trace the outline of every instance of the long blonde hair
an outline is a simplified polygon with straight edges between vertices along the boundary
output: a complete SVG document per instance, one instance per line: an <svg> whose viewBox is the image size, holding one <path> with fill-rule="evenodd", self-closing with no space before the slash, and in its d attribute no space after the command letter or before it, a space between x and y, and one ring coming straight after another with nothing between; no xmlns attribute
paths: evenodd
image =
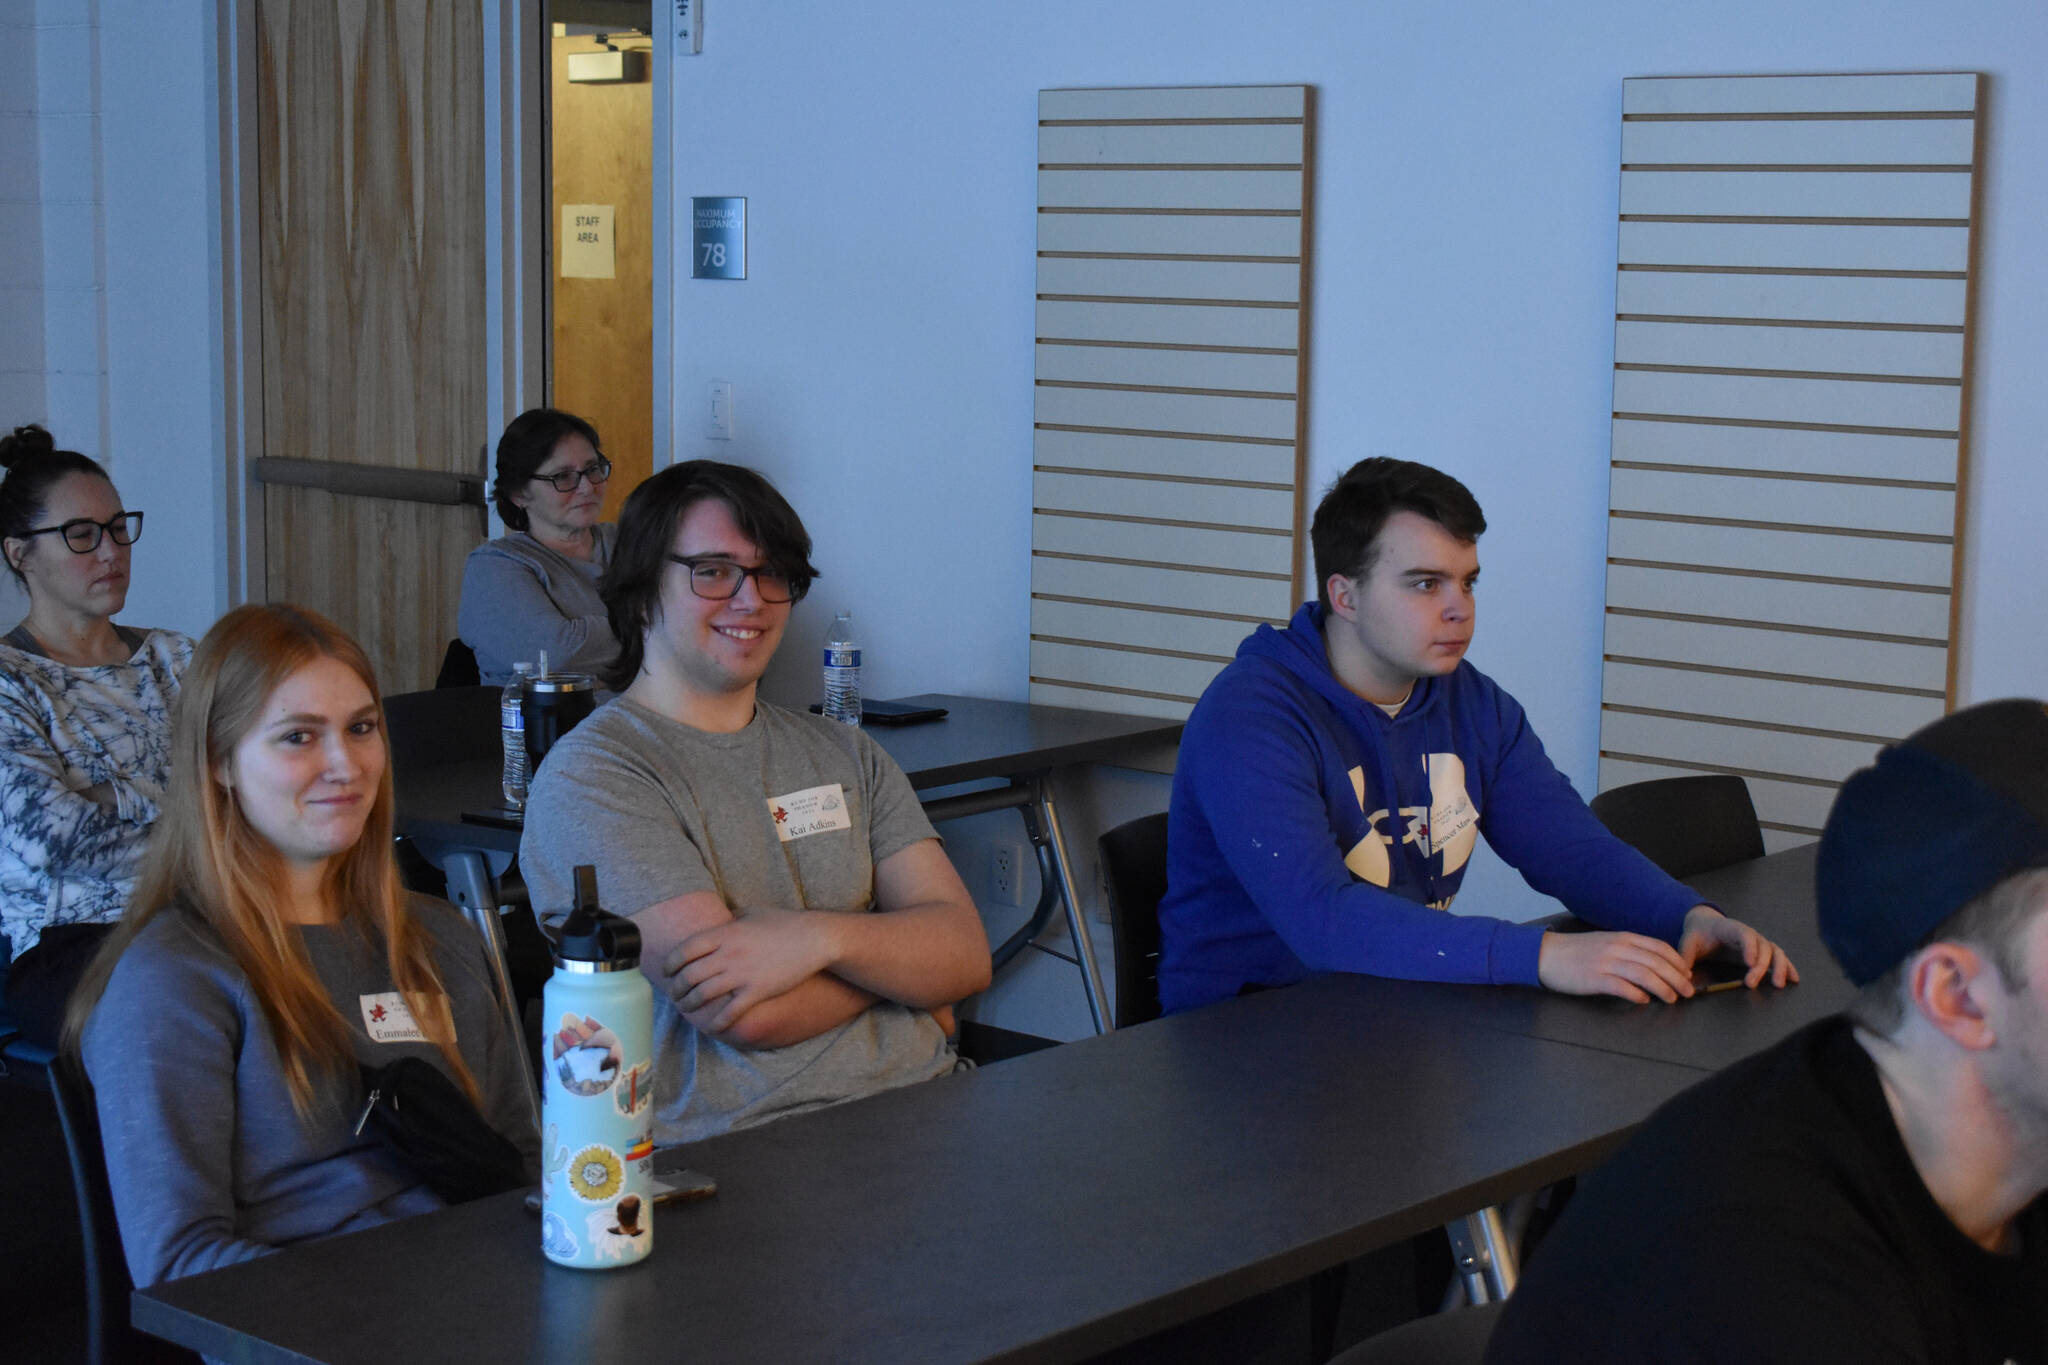
<svg viewBox="0 0 2048 1365"><path fill-rule="evenodd" d="M256 724L270 695L292 674L323 657L345 664L377 699L374 671L358 644L331 621L309 610L285 604L239 606L222 617L202 639L180 689L173 730L171 775L138 881L125 915L86 971L69 1004L64 1045L74 1053L122 953L160 913L178 913L211 933L247 979L273 1035L297 1113L310 1116L316 1073L350 1073L355 1062L350 1029L314 971L299 934L275 909L287 902L284 858L250 823L221 779L236 747ZM428 935L411 915L393 854L393 788L387 742L387 761L359 841L329 864L328 884L343 923L371 934L384 945L391 973L426 1038L437 1047L473 1103L480 1092L457 1047L444 983L431 957ZM380 700L377 729L385 733Z"/></svg>

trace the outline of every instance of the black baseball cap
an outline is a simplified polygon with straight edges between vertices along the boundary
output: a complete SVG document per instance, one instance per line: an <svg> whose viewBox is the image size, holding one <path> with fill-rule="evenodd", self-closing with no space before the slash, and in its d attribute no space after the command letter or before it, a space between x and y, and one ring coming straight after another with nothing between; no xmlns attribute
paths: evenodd
<svg viewBox="0 0 2048 1365"><path fill-rule="evenodd" d="M1853 774L1838 792L1821 837L1817 871L1818 920L1823 941L1851 981L1865 986L1912 953L1951 915L2010 876L2048 863L2048 706L2036 699L2011 699L1974 705L1936 721L1879 754L1874 764Z"/></svg>

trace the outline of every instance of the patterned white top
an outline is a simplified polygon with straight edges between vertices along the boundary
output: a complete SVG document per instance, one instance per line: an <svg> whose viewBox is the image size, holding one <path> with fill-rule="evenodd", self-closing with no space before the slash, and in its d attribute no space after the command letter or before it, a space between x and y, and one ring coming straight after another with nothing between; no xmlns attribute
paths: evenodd
<svg viewBox="0 0 2048 1365"><path fill-rule="evenodd" d="M124 910L169 772L172 705L194 649L194 640L178 632L151 629L124 663L76 668L0 641L0 925L17 959L53 924L113 921Z"/></svg>

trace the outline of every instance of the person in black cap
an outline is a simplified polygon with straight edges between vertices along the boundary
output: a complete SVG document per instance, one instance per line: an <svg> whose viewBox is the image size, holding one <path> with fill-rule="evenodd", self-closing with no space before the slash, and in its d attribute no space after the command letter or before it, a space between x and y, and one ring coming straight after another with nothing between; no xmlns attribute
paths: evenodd
<svg viewBox="0 0 2048 1365"><path fill-rule="evenodd" d="M1486 1362L1934 1362L2039 1365L2048 1361L2048 786L2048 710L2041 701L2009 700L1967 708L1917 732L1844 783L1822 833L1817 872L1818 923L1829 950L1859 992L1846 1014L1822 1020L1670 1101L1584 1188L1532 1259L1491 1340Z"/></svg>

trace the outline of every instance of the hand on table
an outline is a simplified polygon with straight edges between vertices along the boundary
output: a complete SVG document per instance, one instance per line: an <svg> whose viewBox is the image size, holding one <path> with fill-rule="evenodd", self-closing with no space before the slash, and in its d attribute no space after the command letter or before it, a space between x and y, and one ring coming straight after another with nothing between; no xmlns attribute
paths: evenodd
<svg viewBox="0 0 2048 1365"><path fill-rule="evenodd" d="M1576 995L1612 994L1635 1003L1646 1003L1653 996L1669 1004L1694 993L1689 962L1672 946L1657 939L1628 932L1596 931L1580 933L1545 932L1539 952L1538 981L1549 990Z"/></svg>
<svg viewBox="0 0 2048 1365"><path fill-rule="evenodd" d="M830 966L832 959L823 914L760 908L691 935L672 949L664 965L668 991L678 1010L694 1027L715 1033L723 1032L755 1005L788 992Z"/></svg>
<svg viewBox="0 0 2048 1365"><path fill-rule="evenodd" d="M1782 949L1745 923L1729 918L1711 906L1700 904L1688 911L1678 950L1689 969L1702 958L1717 955L1739 959L1745 966L1743 984L1749 989L1757 988L1768 975L1773 986L1780 987L1799 982L1799 972Z"/></svg>

